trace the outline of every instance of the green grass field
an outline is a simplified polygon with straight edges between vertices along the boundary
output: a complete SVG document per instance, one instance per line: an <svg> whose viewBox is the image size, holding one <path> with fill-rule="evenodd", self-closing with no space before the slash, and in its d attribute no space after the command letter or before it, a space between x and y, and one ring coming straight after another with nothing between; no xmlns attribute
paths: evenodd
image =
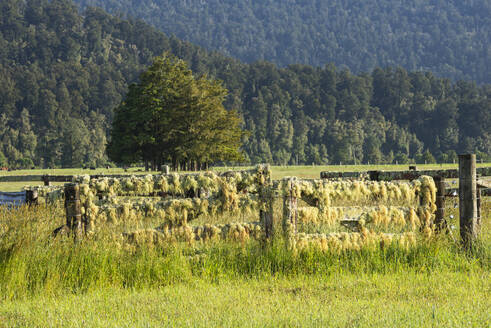
<svg viewBox="0 0 491 328"><path fill-rule="evenodd" d="M49 296L36 297L23 301L10 302L0 306L0 323L3 319L5 327L62 327L160 327L164 326L207 327L406 327L487 327L491 326L489 273L469 273L439 272L427 274L420 274L412 273L355 275L347 273L329 277L319 275L288 278L232 279L215 283L201 280L159 288L138 290L116 289L104 289L84 294L71 294L60 297Z"/></svg>
<svg viewBox="0 0 491 328"><path fill-rule="evenodd" d="M299 253L286 250L280 239L266 247L256 242L241 244L223 243L191 246L175 244L160 248L145 248L134 250L122 248L112 232L131 227L109 227L77 245L67 238L50 239L50 233L64 222L64 208L40 206L34 209L0 210L0 327L288 327L491 327L491 210L491 197L483 202L483 227L480 241L473 250L466 252L449 236L442 236L434 240L419 243L415 248L406 249L395 246L359 251L349 251L338 254L321 252L314 249ZM293 175L317 178L320 171L338 167L273 167L274 177ZM446 215L458 216L458 209L450 209ZM452 235L458 238L458 227ZM448 205L452 207L454 200L449 200ZM368 167L357 166L360 171ZM342 170L355 170L354 166ZM451 223L458 226L455 218Z"/></svg>
<svg viewBox="0 0 491 328"><path fill-rule="evenodd" d="M327 166L272 166L272 179L279 179L286 176L295 176L301 178L320 178L320 172L325 171L341 171L348 172L378 170L407 170L409 165L329 165ZM98 168L94 170L86 169L49 169L43 170L39 169L29 170L0 171L0 176L25 175L45 175L43 174L57 175L103 174L156 174L160 172L146 172L141 168L131 167L126 172L120 168ZM0 191L19 191L24 186L28 184L35 185L39 185L43 182L34 182L30 183L24 182L12 182L4 183L0 182ZM437 169L454 169L458 168L457 164L430 164L426 165L417 165L418 169L424 170ZM248 169L252 167L215 167L211 170L218 171ZM476 167L490 167L491 163L479 163ZM53 185L63 185L63 183L53 183Z"/></svg>

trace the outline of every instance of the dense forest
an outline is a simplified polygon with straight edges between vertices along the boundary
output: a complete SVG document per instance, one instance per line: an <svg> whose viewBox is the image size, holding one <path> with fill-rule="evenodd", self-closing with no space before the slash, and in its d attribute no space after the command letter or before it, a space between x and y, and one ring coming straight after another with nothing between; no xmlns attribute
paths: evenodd
<svg viewBox="0 0 491 328"><path fill-rule="evenodd" d="M262 60L271 61L281 66L298 63L321 66L331 62L342 68L347 68L354 72L370 71L377 66L401 66L408 70L428 70L439 76L456 79L474 80L480 83L491 83L491 58L490 54L491 30L491 2L486 0L433 0L429 1L413 0L405 1L383 0L264 0L260 1L240 0L74 0L83 7L89 5L101 7L108 11L143 19L166 33L247 62Z"/></svg>
<svg viewBox="0 0 491 328"><path fill-rule="evenodd" d="M0 166L21 167L75 167L85 165L104 165L108 160L105 150L114 111L127 91L129 84L136 81L139 74L151 64L154 57L167 51L187 61L196 76L205 75L222 80L229 93L224 107L238 110L243 120L243 127L250 132L243 140L246 161L253 163L266 162L281 164L306 163L369 163L421 161L452 161L460 151L477 152L479 157L491 161L491 85L437 78L431 72L409 72L400 67L376 68L370 73L355 74L330 64L320 67L293 65L283 68L267 62L248 64L167 36L141 21L110 16L100 9L88 8L80 14L70 0L1 0L0 5Z"/></svg>

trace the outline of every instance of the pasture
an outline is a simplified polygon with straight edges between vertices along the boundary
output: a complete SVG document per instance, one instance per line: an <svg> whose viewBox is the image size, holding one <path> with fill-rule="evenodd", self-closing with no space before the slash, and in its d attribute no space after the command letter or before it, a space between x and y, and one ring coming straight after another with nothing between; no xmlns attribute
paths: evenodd
<svg viewBox="0 0 491 328"><path fill-rule="evenodd" d="M470 251L463 251L458 241L458 210L455 199L446 199L446 216L454 232L426 239L409 248L394 244L387 247L378 246L360 250L345 250L338 252L325 252L313 247L300 251L286 248L284 239L277 238L267 245L253 239L241 242L173 243L132 248L124 247L118 234L123 231L152 227L159 223L159 218L151 217L132 222L121 221L98 230L89 238L75 245L70 237L51 238L51 232L66 221L63 205L40 206L30 209L0 210L0 327L56 327L60 326L73 327L245 326L416 327L486 327L491 325L491 212L491 197L482 200L482 231L479 242ZM321 171L389 170L395 167L355 166L309 167L272 167L272 179L288 176L318 178ZM248 216L231 218L224 215L199 219L201 224L249 220ZM79 174L80 170L14 172L7 174ZM0 190L14 188L13 184L0 183ZM418 165L418 169L427 169L431 167Z"/></svg>

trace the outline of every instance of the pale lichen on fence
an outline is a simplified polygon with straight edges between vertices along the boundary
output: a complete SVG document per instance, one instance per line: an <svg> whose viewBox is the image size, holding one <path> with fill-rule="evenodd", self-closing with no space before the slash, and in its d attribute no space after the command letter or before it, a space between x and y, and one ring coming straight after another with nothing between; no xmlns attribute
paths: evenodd
<svg viewBox="0 0 491 328"><path fill-rule="evenodd" d="M271 172L268 166L259 165L254 170L218 173L209 172L193 174L148 175L141 177L106 178L92 179L88 176L78 176L73 179L80 187L81 212L85 219L87 233L93 231L99 226L106 223L117 223L121 221L134 222L150 216L159 219L161 229L165 230L188 226L189 222L199 217L208 215L212 216L225 213L236 216L240 213L252 213L265 207L259 195L265 186L271 184ZM144 199L139 199L135 196L144 196Z"/></svg>
<svg viewBox="0 0 491 328"><path fill-rule="evenodd" d="M312 243L322 245L321 249L327 249L329 244L334 245L344 245L341 249L346 249L348 245L352 245L356 249L361 245L377 239L381 242L386 244L390 241L397 241L406 245L413 243L406 243L408 236L413 236L414 231L422 231L427 236L433 234L436 208L436 188L433 178L426 176L422 176L410 182L395 182L356 180L301 180L294 178L284 178L281 184L281 188L284 199L283 231L290 248L295 248L299 245L303 247ZM313 234L298 233L300 226L305 223L322 223L333 226L344 222L353 223L351 233ZM401 226L409 230L401 234L376 233L373 228L377 227L386 229L390 226ZM359 204L378 204L374 206L336 207L330 205L334 202L344 202ZM310 206L304 207L297 206L300 199ZM392 203L406 203L406 206L393 206ZM370 225L372 230L367 229Z"/></svg>
<svg viewBox="0 0 491 328"><path fill-rule="evenodd" d="M362 232L344 232L324 234L311 234L299 233L296 239L295 249L302 250L311 247L315 247L322 251L338 252L352 250L359 250L363 248L380 246L385 247L395 243L407 248L411 247L416 245L417 238L415 232L408 232L399 234L383 233L374 232L364 228Z"/></svg>
<svg viewBox="0 0 491 328"><path fill-rule="evenodd" d="M263 230L260 222L237 222L239 223L217 224L219 225L206 224L202 226L192 226L186 225L178 227L159 227L155 229L143 229L127 233L123 233L123 241L134 246L150 245L157 246L161 246L170 242L185 242L189 244L193 244L197 242L223 241L225 240L239 242L246 242L251 239L260 240L263 238Z"/></svg>
<svg viewBox="0 0 491 328"><path fill-rule="evenodd" d="M250 238L262 239L267 230L273 230L273 200L279 197L283 199L283 211L281 229L290 247L301 249L310 246L318 246L323 250L335 250L358 249L375 243L385 245L396 242L407 247L415 244L417 232L422 231L429 237L434 229L436 190L433 178L424 176L410 182L306 180L288 178L274 182L270 180L268 171L258 168L256 172L230 172L222 176L214 175L171 176L164 179L160 177L145 177L142 183L132 178L132 188L121 189L125 195L159 191L185 195L191 192L202 197L154 201L145 200L138 202L118 204L117 198L112 198L115 183L111 181L92 181L84 187L84 193L93 200L97 193L108 196L103 205L97 206L94 201L86 202L88 210L98 212L92 219L93 212L86 213L90 223L96 220L107 221L115 220L119 216L122 220L143 215L157 216L162 223L157 229L145 229L125 234L125 241L140 244L147 238L152 244L167 241L183 241L191 243L199 241L226 240L244 241ZM242 223L193 227L188 224L191 218L208 213L250 211L261 210L260 222ZM305 223L323 223L333 226L341 224L349 215L356 224L353 232L345 232L306 234L298 231L298 225ZM399 233L376 232L373 227L386 228L390 226L403 226L407 230ZM344 201L370 205L343 207L331 206L333 202ZM297 207L299 199L307 203L308 207ZM391 206L391 202L406 203L406 206ZM153 184L150 188L144 183ZM353 219L355 211L358 215Z"/></svg>
<svg viewBox="0 0 491 328"><path fill-rule="evenodd" d="M250 239L271 240L275 232L286 237L289 245L299 249L311 244L325 250L341 250L354 249L375 244L385 245L395 242L410 247L422 236L430 236L439 230L449 229L445 218L445 198L448 194L444 179L460 176L459 190L451 194L459 194L461 233L463 241L473 241L479 231L481 197L480 190L489 186L489 182L482 178L491 174L490 168L475 169L475 156L463 155L458 159L467 165L460 165L459 170L409 171L392 172L374 171L363 173L321 172L321 180L288 178L272 182L270 166L261 165L252 170L217 173L209 172L186 174L169 174L138 176L50 176L6 177L8 181L26 181L43 179L45 186L25 187L25 202L36 205L38 196L52 203L65 198L68 231L75 228L74 235L81 236L81 231L89 234L106 225L119 224L141 228L140 222L150 217L152 224L157 220L157 228L140 230L125 234L125 241L138 240L146 236L152 240L164 241L205 242L213 240L229 240L244 241ZM219 222L217 216L228 217L226 222L246 217L257 222L210 224L209 219ZM62 186L49 186L50 180L59 182L72 180L72 184ZM282 213L278 215L278 199L282 200Z"/></svg>

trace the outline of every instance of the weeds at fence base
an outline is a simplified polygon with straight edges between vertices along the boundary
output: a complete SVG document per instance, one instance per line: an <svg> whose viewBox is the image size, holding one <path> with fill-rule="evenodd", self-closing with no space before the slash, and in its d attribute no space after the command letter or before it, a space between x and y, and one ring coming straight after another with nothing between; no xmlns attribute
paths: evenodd
<svg viewBox="0 0 491 328"><path fill-rule="evenodd" d="M365 275L390 273L489 272L491 268L491 246L488 239L476 244L470 252L464 252L458 243L452 241L444 235L436 239L418 241L417 245L411 248L401 247L396 244L385 247L380 246L354 251L327 252L313 247L302 250L288 250L283 239L277 237L268 243L252 240L245 242L220 241L205 243L198 242L193 244L172 242L154 247L144 247L126 248L121 242L121 238L109 231L102 231L75 245L71 236L51 237L52 231L63 223L64 218L62 210L41 206L35 209L20 208L14 211L0 211L0 221L2 225L0 240L0 299L7 300L27 298L37 294L54 295L69 293L83 293L110 288L140 289L161 287L181 283L193 283L196 279L216 283L233 278L249 279L279 277L291 277L308 275L335 276L346 273Z"/></svg>

